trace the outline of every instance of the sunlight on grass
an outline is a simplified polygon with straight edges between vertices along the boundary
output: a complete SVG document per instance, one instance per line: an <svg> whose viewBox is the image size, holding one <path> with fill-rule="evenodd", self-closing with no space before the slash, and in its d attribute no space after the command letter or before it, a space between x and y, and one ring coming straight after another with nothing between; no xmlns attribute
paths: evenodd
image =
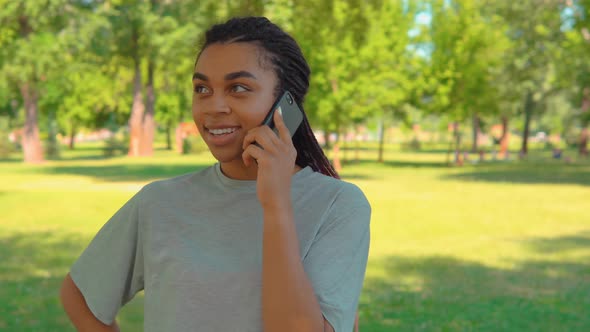
<svg viewBox="0 0 590 332"><path fill-rule="evenodd" d="M445 151L409 153L388 148L385 164L374 164L375 150L359 152L360 162L346 162L342 177L362 187L373 207L371 248L366 280L359 309L362 331L581 331L590 330L590 319L586 310L590 305L590 214L587 204L590 193L590 162L582 161L569 165L549 160L542 154L534 155L526 162L492 162L462 167L445 167ZM82 153L68 152L66 160L48 162L39 166L28 166L12 162L0 163L0 253L3 262L0 269L0 331L72 331L57 300L59 284L72 263L96 232L117 209L146 183L157 179L175 176L203 168L214 162L210 155L179 156L160 149L153 158L130 159L123 157L108 159L93 159L92 150ZM140 293L118 316L124 331L140 331L143 323L143 297ZM348 159L355 157L353 151L347 151Z"/></svg>

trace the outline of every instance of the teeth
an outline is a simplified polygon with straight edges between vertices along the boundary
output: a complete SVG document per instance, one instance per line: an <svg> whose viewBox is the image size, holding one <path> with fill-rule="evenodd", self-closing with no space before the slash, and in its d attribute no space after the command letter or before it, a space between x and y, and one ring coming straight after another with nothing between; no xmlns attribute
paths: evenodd
<svg viewBox="0 0 590 332"><path fill-rule="evenodd" d="M209 129L209 132L215 135L220 135L225 134L232 133L237 130L235 129L237 128L226 128L222 129Z"/></svg>

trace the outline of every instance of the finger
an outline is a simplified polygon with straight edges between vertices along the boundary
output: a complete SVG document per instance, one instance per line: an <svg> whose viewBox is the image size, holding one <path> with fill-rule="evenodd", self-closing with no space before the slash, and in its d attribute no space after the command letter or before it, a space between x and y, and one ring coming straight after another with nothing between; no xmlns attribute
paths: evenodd
<svg viewBox="0 0 590 332"><path fill-rule="evenodd" d="M243 149L246 149L248 145L256 143L261 147L266 150L271 151L277 151L277 146L281 143L279 139L275 133L267 126L262 126L253 129L248 133L244 139L243 145Z"/></svg>
<svg viewBox="0 0 590 332"><path fill-rule="evenodd" d="M283 119L282 113L282 109L279 105L279 107L276 112L275 110L274 117L274 122L279 134L279 138L284 142L290 142L292 141L291 136L291 134L285 123Z"/></svg>
<svg viewBox="0 0 590 332"><path fill-rule="evenodd" d="M264 150L258 146L254 145L255 144L250 144L244 151L242 154L242 158L244 163L247 167L250 166L253 162L258 163L257 160L263 157L264 155Z"/></svg>
<svg viewBox="0 0 590 332"><path fill-rule="evenodd" d="M244 150L251 144L255 143L256 142L255 131L258 128L254 128L254 129L249 130L245 137L244 138L243 142L242 147Z"/></svg>

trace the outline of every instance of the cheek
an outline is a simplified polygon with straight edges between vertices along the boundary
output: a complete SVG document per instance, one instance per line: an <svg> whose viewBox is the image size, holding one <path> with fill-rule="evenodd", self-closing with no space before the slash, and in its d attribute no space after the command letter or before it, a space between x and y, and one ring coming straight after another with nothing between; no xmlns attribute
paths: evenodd
<svg viewBox="0 0 590 332"><path fill-rule="evenodd" d="M194 96L192 100L192 104L191 108L193 120L196 122L202 118L202 113L203 115L202 108L203 110L201 103L197 103L197 102Z"/></svg>
<svg viewBox="0 0 590 332"><path fill-rule="evenodd" d="M255 127L261 125L261 124L273 106L274 100L272 95L268 94L268 95L261 96L254 101L253 102L249 109L249 111L246 116L248 120L248 123Z"/></svg>
<svg viewBox="0 0 590 332"><path fill-rule="evenodd" d="M262 122L267 113L270 106L267 105L259 100L250 100L246 101L242 100L236 100L230 104L233 113L239 118L241 123L244 128L249 129L259 126Z"/></svg>

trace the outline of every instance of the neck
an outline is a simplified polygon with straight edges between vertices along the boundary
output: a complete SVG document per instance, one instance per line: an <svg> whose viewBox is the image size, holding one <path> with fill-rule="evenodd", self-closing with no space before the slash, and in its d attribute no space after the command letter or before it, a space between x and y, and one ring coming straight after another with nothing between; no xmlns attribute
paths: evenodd
<svg viewBox="0 0 590 332"><path fill-rule="evenodd" d="M221 170L226 177L236 180L256 180L258 172L258 164L254 163L248 167L243 163L240 159L239 161L225 162L220 162ZM292 174L294 174L303 168L295 164L294 166Z"/></svg>

